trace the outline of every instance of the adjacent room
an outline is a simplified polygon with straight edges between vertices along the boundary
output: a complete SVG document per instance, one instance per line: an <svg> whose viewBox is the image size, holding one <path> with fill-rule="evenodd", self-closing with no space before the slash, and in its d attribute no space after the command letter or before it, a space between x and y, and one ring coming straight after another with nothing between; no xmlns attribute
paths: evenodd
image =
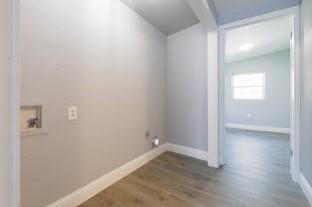
<svg viewBox="0 0 312 207"><path fill-rule="evenodd" d="M291 28L291 20L289 16L284 16L279 18L232 29L226 30L226 53L225 78L225 85L226 127L231 128L246 129L250 129L262 131L290 134L291 122L291 91L292 87L291 74L291 37L292 33Z"/></svg>
<svg viewBox="0 0 312 207"><path fill-rule="evenodd" d="M0 207L312 207L312 137L312 95L311 54L312 0L114 0L0 0L0 136Z"/></svg>
<svg viewBox="0 0 312 207"><path fill-rule="evenodd" d="M226 30L225 63L224 75L225 85L225 125L226 129L225 142L225 164L224 169L232 168L236 168L237 173L243 177L250 173L254 173L254 179L262 179L269 175L271 184L284 188L286 183L291 182L291 175L295 173L291 168L292 164L291 143L294 143L294 132L292 124L292 114L294 109L292 99L293 84L292 61L293 48L292 33L292 22L290 16L286 16L281 17L233 28ZM293 190L297 189L294 185Z"/></svg>
<svg viewBox="0 0 312 207"><path fill-rule="evenodd" d="M242 170L246 169L250 170L255 164L259 164L257 170L267 173L274 168L269 165L279 164L279 171L283 171L290 176L291 154L291 138L293 135L291 116L293 108L291 99L293 86L291 68L291 47L292 39L291 19L288 15L278 18L230 29L226 31L226 50L225 54L226 62L224 75L225 83L225 102L226 152L225 163L232 164L239 164Z"/></svg>

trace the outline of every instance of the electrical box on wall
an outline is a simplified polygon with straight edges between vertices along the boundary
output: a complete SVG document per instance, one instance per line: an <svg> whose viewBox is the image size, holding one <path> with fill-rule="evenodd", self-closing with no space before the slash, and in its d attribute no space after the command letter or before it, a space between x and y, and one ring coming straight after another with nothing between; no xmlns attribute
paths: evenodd
<svg viewBox="0 0 312 207"><path fill-rule="evenodd" d="M22 105L20 108L20 125L21 135L32 135L39 134L44 132L43 127L43 106L41 105Z"/></svg>

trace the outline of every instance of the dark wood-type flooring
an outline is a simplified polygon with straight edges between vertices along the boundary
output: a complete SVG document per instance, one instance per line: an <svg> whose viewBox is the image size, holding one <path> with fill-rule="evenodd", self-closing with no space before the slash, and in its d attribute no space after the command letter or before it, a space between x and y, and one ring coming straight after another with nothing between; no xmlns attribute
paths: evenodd
<svg viewBox="0 0 312 207"><path fill-rule="evenodd" d="M131 174L81 205L80 207L309 207L308 202L299 186L292 181L289 171L289 136L277 134L248 132L249 131L228 131L226 139L226 160L227 164L220 169L214 169L207 166L206 162L170 152L166 152Z"/></svg>

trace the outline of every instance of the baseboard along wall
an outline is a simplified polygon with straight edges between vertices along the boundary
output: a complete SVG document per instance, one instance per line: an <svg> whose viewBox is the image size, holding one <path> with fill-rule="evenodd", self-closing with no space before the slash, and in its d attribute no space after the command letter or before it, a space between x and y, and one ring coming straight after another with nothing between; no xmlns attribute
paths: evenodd
<svg viewBox="0 0 312 207"><path fill-rule="evenodd" d="M207 152L170 143L165 143L158 147L123 165L99 178L83 187L47 206L48 207L76 207L83 203L94 196L120 180L163 153L167 151L170 151L188 156L198 159L203 160L207 160L208 156Z"/></svg>
<svg viewBox="0 0 312 207"><path fill-rule="evenodd" d="M184 155L195 158L200 160L204 160L207 161L208 159L208 153L209 152L196 149L183 146L170 143L166 143L166 151L169 151Z"/></svg>
<svg viewBox="0 0 312 207"><path fill-rule="evenodd" d="M290 134L291 131L290 128L273 127L269 126L251 125L240 124L230 123L225 124L226 128L237 129L242 129L255 131L266 132L281 133L286 134Z"/></svg>
<svg viewBox="0 0 312 207"><path fill-rule="evenodd" d="M299 178L299 183L301 187L309 202L311 206L312 207L312 188L311 186L305 177L301 172Z"/></svg>

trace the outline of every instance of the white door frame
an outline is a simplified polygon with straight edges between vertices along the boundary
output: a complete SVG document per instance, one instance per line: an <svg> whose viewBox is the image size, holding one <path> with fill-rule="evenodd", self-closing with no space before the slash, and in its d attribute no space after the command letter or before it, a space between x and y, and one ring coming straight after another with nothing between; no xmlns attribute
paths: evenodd
<svg viewBox="0 0 312 207"><path fill-rule="evenodd" d="M292 112L291 115L291 140L292 146L291 173L294 181L298 181L300 170L300 51L301 45L300 38L301 40L300 25L300 7L296 6L291 8L280 10L262 15L249 18L220 26L217 33L217 39L216 36L216 32L212 33L208 33L208 77L209 79L209 74L214 75L215 79L213 80L218 82L216 87L208 82L208 154L208 165L214 167L218 167L225 164L224 153L225 143L224 139L225 133L225 121L224 117L225 111L225 98L224 87L225 83L224 76L225 54L225 31L229 29L251 24L271 19L282 16L291 16L293 23L293 30L294 40L292 61L293 65L292 76L292 87L293 91L291 105ZM215 57L212 58L209 50L214 50L214 56L218 55L218 60L217 64L214 64ZM211 45L213 40L218 42L217 48L212 48ZM214 100L216 92L218 95L218 100ZM218 123L214 125L213 120ZM215 104L210 103L212 100ZM209 62L213 62L212 66Z"/></svg>

